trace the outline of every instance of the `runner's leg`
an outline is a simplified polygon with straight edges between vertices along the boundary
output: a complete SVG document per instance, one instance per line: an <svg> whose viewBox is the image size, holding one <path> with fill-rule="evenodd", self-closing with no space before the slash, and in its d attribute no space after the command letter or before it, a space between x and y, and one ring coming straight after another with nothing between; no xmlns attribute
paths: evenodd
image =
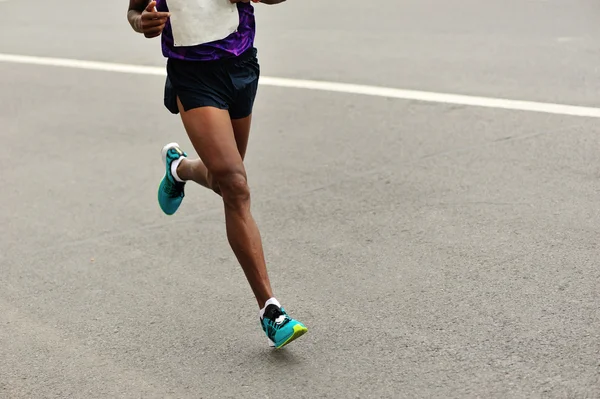
<svg viewBox="0 0 600 399"><path fill-rule="evenodd" d="M199 159L194 159L192 160L185 158L180 163L177 169L177 173L181 179L193 181L220 194L218 188L213 188L212 180L212 175L208 173L207 169L203 162ZM244 118L231 120L238 152L244 161L247 148L251 124L252 117L251 115Z"/></svg>
<svg viewBox="0 0 600 399"><path fill-rule="evenodd" d="M183 106L179 103L181 117L189 138L200 157L208 172L212 177L212 185L219 190L223 198L227 235L231 247L242 267L261 309L267 300L273 297L272 291L266 268L260 233L250 211L250 193L242 157L236 141L231 119L227 111L212 107L202 107L185 111Z"/></svg>

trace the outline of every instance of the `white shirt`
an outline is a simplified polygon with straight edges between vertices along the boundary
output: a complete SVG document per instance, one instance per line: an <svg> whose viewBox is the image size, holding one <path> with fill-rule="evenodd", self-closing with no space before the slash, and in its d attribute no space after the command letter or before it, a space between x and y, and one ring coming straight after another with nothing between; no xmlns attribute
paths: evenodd
<svg viewBox="0 0 600 399"><path fill-rule="evenodd" d="M174 46L178 47L183 46L194 46L226 38L227 36L236 31L239 25L239 16L237 5L232 3L228 0L167 0L168 9L171 15L170 18L171 27L174 40Z"/></svg>

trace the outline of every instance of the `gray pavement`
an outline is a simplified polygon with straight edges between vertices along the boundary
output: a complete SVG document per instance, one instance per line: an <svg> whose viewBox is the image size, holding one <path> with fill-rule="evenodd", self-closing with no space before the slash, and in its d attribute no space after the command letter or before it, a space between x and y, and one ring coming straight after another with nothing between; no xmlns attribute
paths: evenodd
<svg viewBox="0 0 600 399"><path fill-rule="evenodd" d="M310 333L280 352L270 351L258 324L256 304L226 242L220 199L198 187L189 187L184 204L175 217L162 216L154 198L162 170L158 151L172 139L191 148L178 120L162 107L163 78L0 63L0 137L4 144L0 178L0 398L279 398L283 397L386 398L600 398L600 297L598 120L261 86L247 163L253 195L253 209L261 230L274 288L286 307L309 327ZM293 0L279 7L258 6L259 46L263 74L520 99L600 106L598 5L591 1L461 1L451 2L382 0L378 2ZM10 0L1 3L0 52L162 66L158 44L131 33L125 21L126 2L111 0L98 4L64 0L64 10L50 2Z"/></svg>

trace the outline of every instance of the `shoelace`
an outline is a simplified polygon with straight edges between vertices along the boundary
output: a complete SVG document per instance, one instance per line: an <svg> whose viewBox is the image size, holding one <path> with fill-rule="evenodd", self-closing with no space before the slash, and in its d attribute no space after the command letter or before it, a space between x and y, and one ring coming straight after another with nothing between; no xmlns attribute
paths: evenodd
<svg viewBox="0 0 600 399"><path fill-rule="evenodd" d="M264 318L267 320L267 325L274 330L278 330L287 324L291 320L287 314L275 306L269 310L269 312L265 314ZM277 320L282 316L285 318L279 323L277 323Z"/></svg>

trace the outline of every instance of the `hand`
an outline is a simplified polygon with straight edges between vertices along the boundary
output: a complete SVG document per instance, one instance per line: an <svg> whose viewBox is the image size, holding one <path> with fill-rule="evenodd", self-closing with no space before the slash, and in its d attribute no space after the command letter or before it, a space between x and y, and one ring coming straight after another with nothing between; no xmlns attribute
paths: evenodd
<svg viewBox="0 0 600 399"><path fill-rule="evenodd" d="M146 38L153 38L158 36L161 34L170 15L170 13L166 12L157 12L155 7L156 5L156 1L151 1L142 13L141 16L141 21L140 23L142 32Z"/></svg>

